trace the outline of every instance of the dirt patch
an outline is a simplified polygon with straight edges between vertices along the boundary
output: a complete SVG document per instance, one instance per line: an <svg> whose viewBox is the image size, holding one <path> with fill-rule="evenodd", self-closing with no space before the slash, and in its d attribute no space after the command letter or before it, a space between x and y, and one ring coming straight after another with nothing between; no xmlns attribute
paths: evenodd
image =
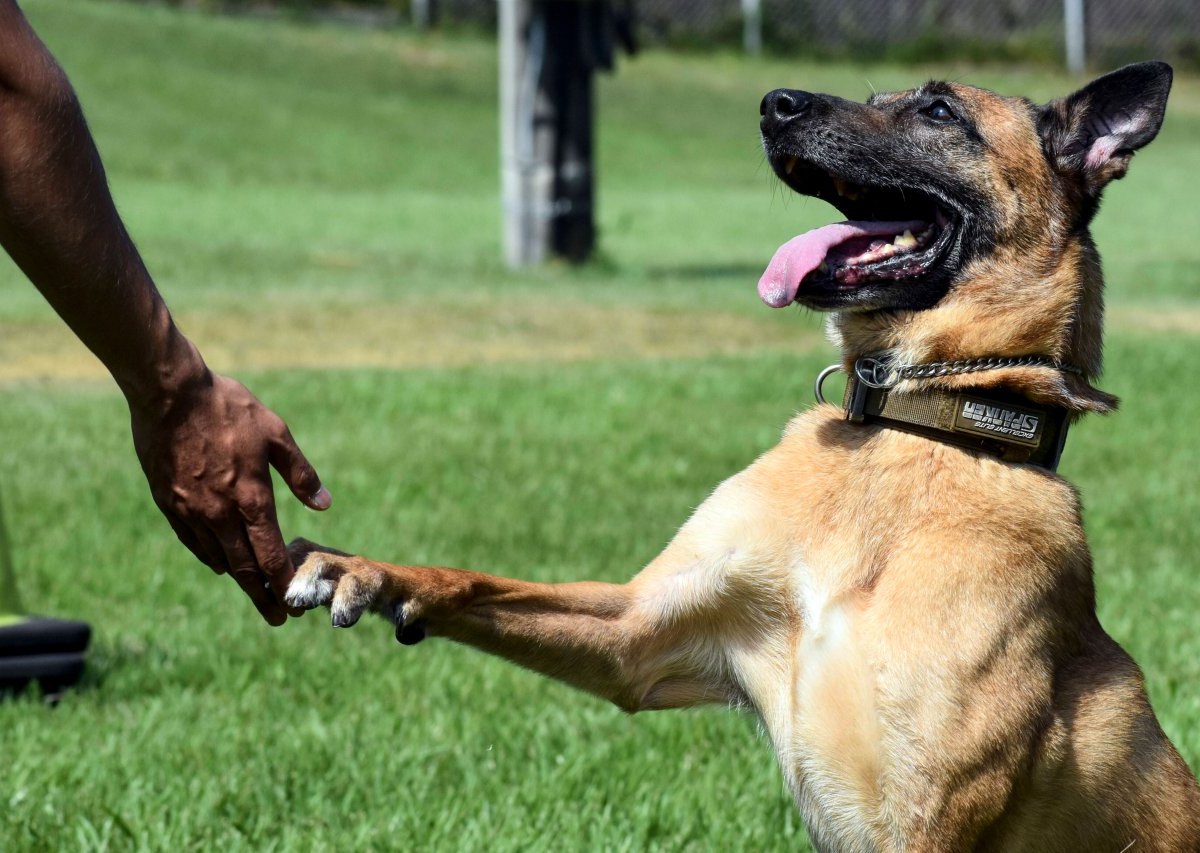
<svg viewBox="0 0 1200 853"><path fill-rule="evenodd" d="M1188 335L1200 335L1200 308L1177 306L1169 308L1146 308L1118 307L1109 311L1109 324L1111 328L1124 330L1174 333Z"/></svg>
<svg viewBox="0 0 1200 853"><path fill-rule="evenodd" d="M677 358L762 351L807 352L823 344L819 332L794 316L764 315L762 319L730 312L676 310L511 297L495 305L456 306L438 302L311 307L273 304L268 314L193 311L179 316L180 325L200 346L213 368L229 373L267 369L418 368L457 367L479 364ZM90 380L108 377L101 365L60 322L0 324L0 384L33 380ZM1115 331L1200 335L1200 308L1177 306L1162 308L1116 306L1108 314L1108 326Z"/></svg>
<svg viewBox="0 0 1200 853"><path fill-rule="evenodd" d="M331 309L297 307L260 314L194 312L177 317L183 330L196 341L214 369L230 372L265 369L458 367L476 364L692 357L766 350L804 352L820 344L820 334L793 318L754 318L733 313L655 309L526 299L490 306L451 306L444 304L381 304ZM0 324L0 382L52 379L80 380L106 377L103 367L60 323Z"/></svg>

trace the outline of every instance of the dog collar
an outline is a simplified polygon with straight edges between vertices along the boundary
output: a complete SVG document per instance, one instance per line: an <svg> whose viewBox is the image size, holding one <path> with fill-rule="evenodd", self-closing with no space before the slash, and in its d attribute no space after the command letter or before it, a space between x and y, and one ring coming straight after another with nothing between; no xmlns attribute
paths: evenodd
<svg viewBox="0 0 1200 853"><path fill-rule="evenodd" d="M963 374L1017 366L1045 366L1078 373L1079 369L1042 356L973 359L959 362L938 362L920 365L896 366L885 356L872 355L859 358L847 380L843 404L847 420L856 423L874 423L987 454L1008 462L1033 464L1055 472L1062 454L1068 428L1068 412L1062 407L1039 405L1016 393L1000 390L949 391L938 389L896 392L893 387L901 380ZM821 388L828 376L843 369L841 365L833 365L820 372L814 389L819 402L826 402Z"/></svg>

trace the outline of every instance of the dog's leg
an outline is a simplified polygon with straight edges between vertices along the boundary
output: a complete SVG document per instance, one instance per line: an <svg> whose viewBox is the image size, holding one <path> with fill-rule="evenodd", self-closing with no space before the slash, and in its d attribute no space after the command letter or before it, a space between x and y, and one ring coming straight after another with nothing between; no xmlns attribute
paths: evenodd
<svg viewBox="0 0 1200 853"><path fill-rule="evenodd" d="M723 584L703 580L705 564L692 548L677 542L630 584L580 583L549 584L528 582L455 569L391 565L337 552L298 539L289 548L298 572L286 597L290 605L304 607L330 606L334 626L351 626L368 610L395 624L397 638L404 644L416 643L428 632L479 648L607 699L629 712L734 700L738 696L716 637L727 620L717 613L728 591Z"/></svg>

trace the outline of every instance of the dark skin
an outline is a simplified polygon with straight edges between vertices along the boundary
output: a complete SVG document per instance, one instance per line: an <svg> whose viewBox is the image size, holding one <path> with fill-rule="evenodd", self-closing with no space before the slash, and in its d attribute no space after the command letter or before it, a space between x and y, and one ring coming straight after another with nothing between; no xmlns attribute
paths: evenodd
<svg viewBox="0 0 1200 853"><path fill-rule="evenodd" d="M64 321L109 370L128 401L135 448L156 503L183 544L218 574L229 573L271 626L282 624L289 614L282 599L294 573L278 526L270 470L274 466L298 499L316 511L329 508L331 496L297 446L282 419L264 406L240 383L210 371L196 347L180 332L116 211L99 156L70 83L13 0L0 0L0 242Z"/></svg>

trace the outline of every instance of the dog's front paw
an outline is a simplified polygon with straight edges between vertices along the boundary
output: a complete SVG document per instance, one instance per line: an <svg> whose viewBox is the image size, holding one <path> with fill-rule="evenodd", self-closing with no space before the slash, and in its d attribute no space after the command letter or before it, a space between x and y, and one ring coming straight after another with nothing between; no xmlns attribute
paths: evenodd
<svg viewBox="0 0 1200 853"><path fill-rule="evenodd" d="M298 538L287 547L296 572L285 596L287 605L307 609L328 606L331 612L331 622L334 627L350 627L357 623L366 611L378 613L394 625L397 639L407 645L415 644L425 637L424 622L415 618L413 603L406 594L397 568L320 546Z"/></svg>
<svg viewBox="0 0 1200 853"><path fill-rule="evenodd" d="M289 554L296 571L285 595L285 603L292 607L308 609L331 605L338 585L338 578L341 573L335 561L343 556L323 549L307 540L297 539L288 546Z"/></svg>

